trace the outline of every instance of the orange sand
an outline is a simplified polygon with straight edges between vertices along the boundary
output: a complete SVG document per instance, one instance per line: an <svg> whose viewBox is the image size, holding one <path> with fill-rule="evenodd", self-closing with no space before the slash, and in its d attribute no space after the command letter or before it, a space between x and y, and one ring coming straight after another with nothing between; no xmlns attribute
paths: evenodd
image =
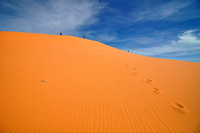
<svg viewBox="0 0 200 133"><path fill-rule="evenodd" d="M66 36L39 34L11 32L0 32L0 98L0 132L3 133L33 133L37 132L46 133L120 133L157 132L162 133L167 132L188 133L200 132L200 63L196 63L147 57L133 54L113 48L98 42L70 36Z"/></svg>

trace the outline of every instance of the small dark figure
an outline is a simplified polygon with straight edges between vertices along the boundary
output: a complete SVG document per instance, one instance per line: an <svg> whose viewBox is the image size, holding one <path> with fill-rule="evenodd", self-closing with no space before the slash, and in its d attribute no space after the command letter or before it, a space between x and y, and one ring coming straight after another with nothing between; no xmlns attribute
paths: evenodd
<svg viewBox="0 0 200 133"><path fill-rule="evenodd" d="M129 53L129 50L128 51Z"/></svg>
<svg viewBox="0 0 200 133"><path fill-rule="evenodd" d="M82 37L85 39L85 36Z"/></svg>
<svg viewBox="0 0 200 133"><path fill-rule="evenodd" d="M60 32L60 35L62 35L62 32Z"/></svg>

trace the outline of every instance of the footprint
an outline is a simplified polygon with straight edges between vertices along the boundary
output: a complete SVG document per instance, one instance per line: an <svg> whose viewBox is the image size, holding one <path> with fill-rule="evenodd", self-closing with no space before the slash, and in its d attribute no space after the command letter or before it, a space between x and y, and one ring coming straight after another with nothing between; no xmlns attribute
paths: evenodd
<svg viewBox="0 0 200 133"><path fill-rule="evenodd" d="M187 112L187 109L184 107L185 106L179 103L174 102L176 103L171 104L173 109L178 112L184 114Z"/></svg>
<svg viewBox="0 0 200 133"><path fill-rule="evenodd" d="M163 91L157 88L152 88L152 92L156 93L157 94L163 94Z"/></svg>
<svg viewBox="0 0 200 133"><path fill-rule="evenodd" d="M138 68L134 67L133 70L136 70Z"/></svg>
<svg viewBox="0 0 200 133"><path fill-rule="evenodd" d="M135 72L131 74L134 75L134 76L138 74L139 73Z"/></svg>
<svg viewBox="0 0 200 133"><path fill-rule="evenodd" d="M150 79L148 79L144 82L151 84L154 82Z"/></svg>
<svg viewBox="0 0 200 133"><path fill-rule="evenodd" d="M48 81L46 80L41 80L41 82L46 83Z"/></svg>

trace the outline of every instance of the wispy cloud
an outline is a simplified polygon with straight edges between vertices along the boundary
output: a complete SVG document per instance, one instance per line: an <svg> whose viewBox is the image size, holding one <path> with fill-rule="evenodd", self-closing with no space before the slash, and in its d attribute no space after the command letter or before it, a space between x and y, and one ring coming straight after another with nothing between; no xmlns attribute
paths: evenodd
<svg viewBox="0 0 200 133"><path fill-rule="evenodd" d="M172 40L170 44L167 44L159 46L144 48L140 48L132 50L128 50L131 51L134 53L142 55L153 56L168 55L166 54L171 55L175 57L178 56L195 55L200 54L200 37L198 36L199 35L194 33L199 30L189 30L182 33L183 34L178 35L178 40Z"/></svg>
<svg viewBox="0 0 200 133"><path fill-rule="evenodd" d="M5 6L11 10L14 10L17 15L9 15L11 14L5 15L5 14L0 16L1 21L0 24L3 25L0 29L1 30L12 30L25 32L44 33L57 33L61 31L68 33L74 33L82 26L90 25L96 23L99 19L96 17L105 6L105 4L101 3L97 0L50 0L47 2L39 2L35 1L23 2L16 4L17 3L0 2L1 5Z"/></svg>
<svg viewBox="0 0 200 133"><path fill-rule="evenodd" d="M147 44L156 43L160 41L162 41L157 38L147 37L128 37L130 38L122 39L116 39L112 41L115 42L129 42L141 44Z"/></svg>
<svg viewBox="0 0 200 133"><path fill-rule="evenodd" d="M166 3L157 4L155 1L148 4L142 7L138 6L141 8L136 8L131 14L132 22L151 21L162 20L166 20L164 19L175 21L179 21L183 19L200 18L200 16L196 11L196 13L194 12L195 8L194 6L195 0L185 0L183 1L170 1ZM189 17L188 15L189 13Z"/></svg>

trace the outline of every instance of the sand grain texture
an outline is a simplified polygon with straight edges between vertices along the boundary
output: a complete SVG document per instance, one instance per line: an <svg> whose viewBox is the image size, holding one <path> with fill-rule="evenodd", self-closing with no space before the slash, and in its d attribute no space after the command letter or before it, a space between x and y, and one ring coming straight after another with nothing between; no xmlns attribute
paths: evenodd
<svg viewBox="0 0 200 133"><path fill-rule="evenodd" d="M185 132L189 133L200 132L200 63L186 62L147 57L133 54L113 48L98 42L70 36L64 36L40 34L9 32L0 32L0 98L0 132L5 133L34 133L38 132L45 133L123 133L156 132L160 133L169 132Z"/></svg>

